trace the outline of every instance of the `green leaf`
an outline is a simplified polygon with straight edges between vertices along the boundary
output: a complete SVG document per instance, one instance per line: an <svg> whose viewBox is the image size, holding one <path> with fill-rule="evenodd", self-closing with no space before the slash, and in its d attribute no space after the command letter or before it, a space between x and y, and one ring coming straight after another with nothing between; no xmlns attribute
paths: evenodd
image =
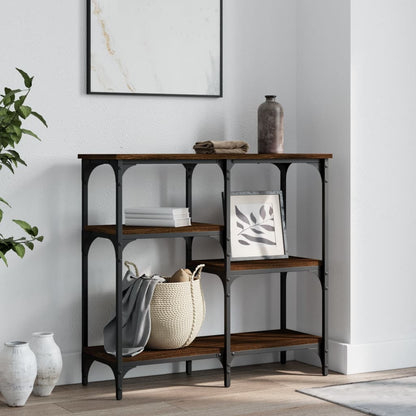
<svg viewBox="0 0 416 416"><path fill-rule="evenodd" d="M36 226L32 227L30 232L28 233L34 237L36 237L38 235L38 231L39 232L37 227Z"/></svg>
<svg viewBox="0 0 416 416"><path fill-rule="evenodd" d="M48 127L46 120L43 117L43 116L38 113L34 111L32 111L31 114L37 118L47 127Z"/></svg>
<svg viewBox="0 0 416 416"><path fill-rule="evenodd" d="M15 69L22 75L22 76L24 80L24 83L27 88L31 88L32 84L33 77L30 77L27 73L22 70L18 68Z"/></svg>
<svg viewBox="0 0 416 416"><path fill-rule="evenodd" d="M19 257L23 258L25 253L25 249L23 245L19 243L13 245L12 250L16 252L16 253Z"/></svg>
<svg viewBox="0 0 416 416"><path fill-rule="evenodd" d="M7 152L11 155L10 160L11 158L17 167L17 163L20 163L26 166L27 166L24 160L21 159L19 153L11 149ZM6 153L5 153L6 155L8 154Z"/></svg>
<svg viewBox="0 0 416 416"><path fill-rule="evenodd" d="M31 250L33 250L34 246L34 244L30 241L25 241L24 243L26 246L27 247Z"/></svg>
<svg viewBox="0 0 416 416"><path fill-rule="evenodd" d="M4 105L4 106L8 107L7 106L11 105L14 101L15 96L12 93L11 95L7 94L6 94L3 99L2 101Z"/></svg>
<svg viewBox="0 0 416 416"><path fill-rule="evenodd" d="M36 238L37 241L42 242L44 240L44 236L40 236Z"/></svg>
<svg viewBox="0 0 416 416"><path fill-rule="evenodd" d="M7 267L8 265L6 258L2 252L1 250L0 252L0 257L4 262L6 265Z"/></svg>
<svg viewBox="0 0 416 416"><path fill-rule="evenodd" d="M27 94L20 96L18 100L15 101L14 105L14 109L17 111L23 104L24 103L27 96Z"/></svg>
<svg viewBox="0 0 416 416"><path fill-rule="evenodd" d="M13 173L14 173L14 171L13 167L11 163L7 161L1 161L1 163L5 166Z"/></svg>
<svg viewBox="0 0 416 416"><path fill-rule="evenodd" d="M32 110L29 106L21 105L16 110L19 115L23 118L25 119L30 115Z"/></svg>
<svg viewBox="0 0 416 416"><path fill-rule="evenodd" d="M0 202L4 203L5 204L11 208L10 204L5 200L4 199L0 197Z"/></svg>
<svg viewBox="0 0 416 416"><path fill-rule="evenodd" d="M24 231L31 235L32 229L32 228L27 222L20 220L18 220L14 219L13 222L14 222L20 226Z"/></svg>
<svg viewBox="0 0 416 416"><path fill-rule="evenodd" d="M41 140L36 134L29 130L25 129L21 129L21 132L28 135L32 136L39 140ZM33 112L32 113L33 115Z"/></svg>
<svg viewBox="0 0 416 416"><path fill-rule="evenodd" d="M11 90L10 88L5 87L5 95L2 97L5 97L7 95L11 95L22 92L22 90L20 89Z"/></svg>
<svg viewBox="0 0 416 416"><path fill-rule="evenodd" d="M19 141L22 135L22 130L17 126L13 124L12 126L13 130L19 139Z"/></svg>

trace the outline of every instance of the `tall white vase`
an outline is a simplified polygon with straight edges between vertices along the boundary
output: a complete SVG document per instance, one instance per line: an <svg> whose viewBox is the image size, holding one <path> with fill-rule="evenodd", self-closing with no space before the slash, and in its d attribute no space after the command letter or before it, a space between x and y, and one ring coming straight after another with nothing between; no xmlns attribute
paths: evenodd
<svg viewBox="0 0 416 416"><path fill-rule="evenodd" d="M9 406L24 406L33 389L34 382L36 377L37 369L36 359L27 342L18 341L6 342L5 347L0 353L0 390Z"/></svg>
<svg viewBox="0 0 416 416"><path fill-rule="evenodd" d="M49 396L57 383L62 370L62 357L61 352L53 337L54 334L49 332L34 332L30 341L30 345L37 359L37 375L33 390L34 395L39 396Z"/></svg>

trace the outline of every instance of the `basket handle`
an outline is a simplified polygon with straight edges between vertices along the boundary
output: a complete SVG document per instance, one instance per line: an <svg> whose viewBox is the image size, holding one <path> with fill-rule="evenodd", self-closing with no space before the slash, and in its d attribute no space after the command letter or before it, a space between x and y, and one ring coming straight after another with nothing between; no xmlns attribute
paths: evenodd
<svg viewBox="0 0 416 416"><path fill-rule="evenodd" d="M191 277L191 281L195 280L196 275L197 276L200 277L202 270L203 267L205 267L205 264L200 264L195 268L194 272L193 272Z"/></svg>
<svg viewBox="0 0 416 416"><path fill-rule="evenodd" d="M135 263L129 261L125 261L124 263L125 265L129 270L131 272L130 266L132 266L134 269L137 277L139 277L139 272L137 267Z"/></svg>
<svg viewBox="0 0 416 416"><path fill-rule="evenodd" d="M195 326L196 318L196 312L195 297L193 284L191 283L190 285L191 297L193 313L192 324L190 332L188 337L182 347L186 346L193 335ZM202 268L206 265L204 264L199 264L195 269L191 277L191 278L190 282L193 282L196 275L200 277L202 270ZM203 296L202 293L201 291L201 295Z"/></svg>

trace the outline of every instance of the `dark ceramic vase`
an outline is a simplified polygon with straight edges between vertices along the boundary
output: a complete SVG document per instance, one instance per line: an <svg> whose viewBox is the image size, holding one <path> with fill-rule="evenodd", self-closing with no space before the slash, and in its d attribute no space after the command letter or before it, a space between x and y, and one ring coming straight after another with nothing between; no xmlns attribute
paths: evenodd
<svg viewBox="0 0 416 416"><path fill-rule="evenodd" d="M276 96L272 95L265 95L266 101L259 106L258 111L258 154L269 153L283 153L283 144L284 140L283 125L283 107L275 100Z"/></svg>

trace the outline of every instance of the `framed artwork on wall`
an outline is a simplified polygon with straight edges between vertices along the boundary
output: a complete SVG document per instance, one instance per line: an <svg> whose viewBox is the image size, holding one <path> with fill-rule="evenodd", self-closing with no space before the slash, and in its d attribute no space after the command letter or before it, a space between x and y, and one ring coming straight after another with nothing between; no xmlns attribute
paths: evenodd
<svg viewBox="0 0 416 416"><path fill-rule="evenodd" d="M87 94L123 94L222 97L222 0L87 0Z"/></svg>
<svg viewBox="0 0 416 416"><path fill-rule="evenodd" d="M232 192L230 199L230 220L231 254L232 260L248 260L282 258L288 258L285 220L284 216L282 191L265 191L263 192Z"/></svg>

